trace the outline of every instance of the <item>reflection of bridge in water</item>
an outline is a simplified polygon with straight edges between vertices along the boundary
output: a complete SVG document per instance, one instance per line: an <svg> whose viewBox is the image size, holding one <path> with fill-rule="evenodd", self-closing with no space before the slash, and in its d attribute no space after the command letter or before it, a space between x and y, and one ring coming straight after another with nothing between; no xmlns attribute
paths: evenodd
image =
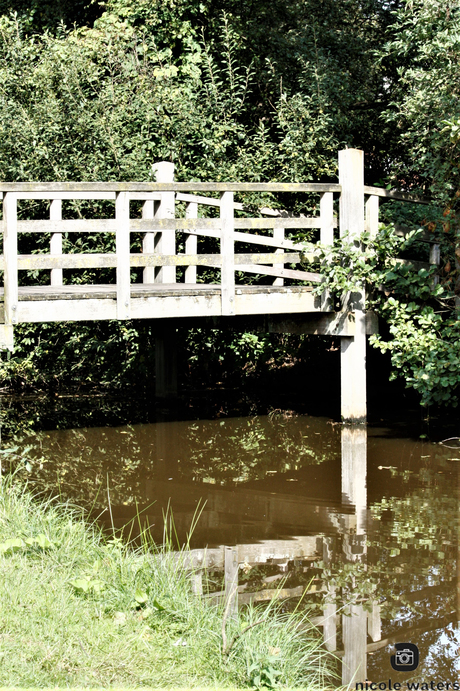
<svg viewBox="0 0 460 691"><path fill-rule="evenodd" d="M382 638L381 595L377 590L362 594L362 584L366 581L368 532L374 530L367 508L366 468L367 452L367 428L360 426L344 427L341 432L341 487L333 485L338 463L331 461L303 469L305 483L311 482L311 497L239 486L237 490L204 483L169 483L168 479L148 480L145 486L145 504L152 504L143 515L143 520L151 526L154 536L157 527L163 527L163 511L171 504L178 535L184 535L196 517L196 511L201 502L201 514L193 537L194 543L211 546L194 548L182 555L184 565L190 569L193 587L197 595L203 595L202 574L206 571L223 573L225 590L205 595L211 602L226 601L230 609L250 603L289 598L321 599L322 614L313 617L313 623L323 629L326 649L342 659L342 683L367 679L367 655L384 647L444 627L460 618L456 612L446 612L416 627L407 626ZM323 577L316 564L322 561L322 568L327 568L334 561L351 567L346 585L336 588ZM454 595L455 585L451 579L447 584L429 586L419 591L404 594L404 603L448 593ZM252 591L241 575L248 567L271 567L276 573L263 578L257 589ZM283 581L292 565L305 574L313 573L311 583L287 587ZM118 528L123 525L130 514L119 507L116 511ZM460 608L460 579L456 594ZM171 468L167 458L163 458L166 468ZM318 482L319 475L330 482Z"/></svg>

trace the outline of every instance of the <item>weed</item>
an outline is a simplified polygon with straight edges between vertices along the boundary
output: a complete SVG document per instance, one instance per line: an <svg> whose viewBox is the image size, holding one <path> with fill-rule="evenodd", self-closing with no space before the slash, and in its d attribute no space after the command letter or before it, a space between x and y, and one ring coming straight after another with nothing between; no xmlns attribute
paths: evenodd
<svg viewBox="0 0 460 691"><path fill-rule="evenodd" d="M172 687L225 686L254 687L299 686L321 690L328 682L326 659L320 635L307 623L304 615L283 615L275 604L263 610L250 607L227 624L229 644L226 655L222 654L222 607L211 605L192 593L190 569L186 569L185 554L151 544L146 534L142 548L134 549L115 539L107 540L96 526L86 523L81 510L53 501L38 501L24 488L10 480L0 482L0 638L3 685L20 687Z"/></svg>

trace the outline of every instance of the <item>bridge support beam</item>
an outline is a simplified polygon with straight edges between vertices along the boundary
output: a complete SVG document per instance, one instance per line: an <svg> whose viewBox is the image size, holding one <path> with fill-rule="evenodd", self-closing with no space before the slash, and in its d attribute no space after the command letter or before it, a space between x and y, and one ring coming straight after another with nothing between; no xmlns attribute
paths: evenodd
<svg viewBox="0 0 460 691"><path fill-rule="evenodd" d="M177 365L177 337L176 326L174 320L164 320L158 327L155 343L155 369L156 373L155 390L155 395L160 398L172 398L177 396L178 390Z"/></svg>
<svg viewBox="0 0 460 691"><path fill-rule="evenodd" d="M366 374L366 330L365 299L364 289L360 289L359 292L349 293L344 300L343 309L354 312L355 322L355 335L351 338L342 337L341 342L341 412L343 421L352 422L365 422L367 417ZM342 186L339 211L340 231L341 238L346 234L358 245L365 228L364 185L364 152L356 149L346 149L339 152L339 182Z"/></svg>

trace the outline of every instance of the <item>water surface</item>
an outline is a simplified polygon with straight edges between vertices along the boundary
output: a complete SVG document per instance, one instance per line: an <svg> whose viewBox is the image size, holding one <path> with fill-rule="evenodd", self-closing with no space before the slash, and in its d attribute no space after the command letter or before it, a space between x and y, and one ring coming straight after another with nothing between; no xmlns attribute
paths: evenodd
<svg viewBox="0 0 460 691"><path fill-rule="evenodd" d="M408 680L452 682L460 677L460 557L459 520L460 450L405 437L391 428L349 428L325 419L275 410L271 415L45 431L27 435L21 443L28 465L22 472L43 491L55 494L91 509L107 529L123 529L126 539L136 539L146 528L155 540L162 541L166 514L173 517L174 529L169 533L177 547L189 539L191 549L206 548L216 556L215 567L209 574L216 590L221 589L220 547L238 545L240 603L273 597L281 583L288 608L307 590L304 600L316 622L325 629L326 646L343 660L343 681L404 682ZM389 661L396 642L416 644L420 651L420 666L411 673L394 671Z"/></svg>

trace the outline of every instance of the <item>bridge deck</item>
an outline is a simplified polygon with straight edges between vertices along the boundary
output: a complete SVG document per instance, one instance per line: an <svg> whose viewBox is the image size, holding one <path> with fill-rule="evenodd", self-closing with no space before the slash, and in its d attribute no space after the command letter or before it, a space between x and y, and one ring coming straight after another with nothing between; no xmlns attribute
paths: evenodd
<svg viewBox="0 0 460 691"><path fill-rule="evenodd" d="M16 323L27 322L74 321L117 318L117 286L112 284L98 285L37 286L19 287L16 314ZM172 283L144 284L130 285L130 316L134 319L146 319L220 316L222 312L222 290L220 285ZM321 307L320 297L313 295L311 286L247 286L236 286L234 301L234 315L243 315L320 312ZM3 304L0 308L0 321L3 316ZM0 300L4 291L0 291Z"/></svg>

